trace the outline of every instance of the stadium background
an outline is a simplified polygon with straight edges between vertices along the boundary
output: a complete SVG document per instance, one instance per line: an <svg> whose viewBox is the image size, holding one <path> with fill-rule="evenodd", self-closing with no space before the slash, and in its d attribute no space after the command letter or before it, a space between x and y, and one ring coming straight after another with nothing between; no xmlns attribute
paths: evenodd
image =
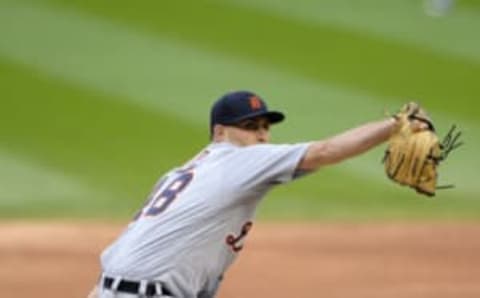
<svg viewBox="0 0 480 298"><path fill-rule="evenodd" d="M381 163L383 147L274 191L262 204L257 217L265 221L308 221L333 223L404 222L478 223L480 216L480 187L477 181L480 165L479 150L480 40L480 1L458 1L452 11L442 17L432 17L426 14L421 1L409 0L318 1L232 0L204 1L122 1L0 0L0 216L5 222L100 221L126 223L142 203L154 182L162 172L187 160L208 142L208 114L211 103L227 90L252 89L263 96L271 107L287 112L287 121L272 130L273 142L294 142L323 138L366 121L382 118L386 111L394 111L407 100L417 100L429 111L442 136L454 122L463 130L466 145L453 154L440 168L440 184L455 183L456 189L442 191L433 199L425 199L406 188L391 184L384 175Z"/></svg>

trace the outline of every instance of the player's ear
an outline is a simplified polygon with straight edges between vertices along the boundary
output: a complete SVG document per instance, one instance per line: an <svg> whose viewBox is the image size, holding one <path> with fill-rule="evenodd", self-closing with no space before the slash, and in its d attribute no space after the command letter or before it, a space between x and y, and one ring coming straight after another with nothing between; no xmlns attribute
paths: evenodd
<svg viewBox="0 0 480 298"><path fill-rule="evenodd" d="M213 133L212 140L215 141L223 141L225 137L225 126L224 126L220 124L215 124L213 128Z"/></svg>

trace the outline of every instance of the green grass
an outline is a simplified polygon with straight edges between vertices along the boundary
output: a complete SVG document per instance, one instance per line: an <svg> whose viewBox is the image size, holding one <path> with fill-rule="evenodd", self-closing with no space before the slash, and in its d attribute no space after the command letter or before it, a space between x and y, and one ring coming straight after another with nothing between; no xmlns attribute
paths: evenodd
<svg viewBox="0 0 480 298"><path fill-rule="evenodd" d="M145 109L113 100L107 96L46 79L37 74L0 62L0 80L5 83L2 89L3 98L0 113L0 144L9 150L40 161L48 167L55 168L72 176L93 188L104 189L112 212L124 212L125 204L129 207L136 206L141 202L161 172L179 163L183 163L200 149L205 137L200 129L186 125L169 116L151 112ZM86 197L83 206L83 213L88 214L103 198L92 198L93 206L90 206L90 199ZM59 205L59 209L51 208L51 213L62 214L66 209L78 213L78 206ZM2 213L20 213L8 208L2 209ZM38 209L38 214L43 214L44 209L34 205L30 208ZM108 213L107 206L103 206L104 213ZM179 131L189 136L185 138Z"/></svg>
<svg viewBox="0 0 480 298"><path fill-rule="evenodd" d="M466 147L453 154L450 161L441 167L441 181L458 183L458 189L440 192L434 200L418 196L412 190L393 184L384 177L380 162L381 148L347 163L322 170L315 174L273 191L260 206L259 215L262 219L369 220L407 219L478 220L480 216L480 188L475 180L480 161L476 153L480 143L477 138L480 88L480 62L472 56L457 54L454 41L479 31L474 21L470 28L456 18L424 21L438 34L447 24L450 31L441 38L448 39L439 50L412 40L415 28L406 23L404 33L394 32L396 26L384 26L382 35L371 29L371 14L357 15L355 21L366 25L354 29L334 20L328 22L312 19L312 14L302 16L239 4L234 1L136 1L134 7L130 1L90 1L0 1L0 161L8 160L0 170L0 218L73 217L128 218L140 207L154 182L165 171L184 162L207 143L208 108L214 98L231 89L253 89L265 94L270 106L287 111L288 121L273 130L275 141L299 141L323 137L367 120L382 117L384 108L396 107L409 98L418 98L439 122L440 133L452 122L458 122L465 131ZM472 15L480 14L476 1L466 1L458 5ZM378 13L394 17L396 12L381 4ZM464 42L469 54L480 50L474 42ZM386 38L389 29L395 38ZM306 0L297 4L314 5Z"/></svg>
<svg viewBox="0 0 480 298"><path fill-rule="evenodd" d="M480 2L477 0L462 0L460 1L456 1L460 6L464 6L473 8L477 10L480 10Z"/></svg>
<svg viewBox="0 0 480 298"><path fill-rule="evenodd" d="M283 186L277 189L273 193L260 208L261 218L292 219L317 219L343 221L388 220L417 220L422 219L467 220L478 219L478 203L467 196L463 196L454 190L446 191L439 191L434 198L420 196L410 189L392 184L386 177L382 183L373 184L367 179L349 177L334 168L330 168L287 186Z"/></svg>
<svg viewBox="0 0 480 298"><path fill-rule="evenodd" d="M449 56L439 55L417 46L401 44L326 25L315 25L294 21L251 9L214 1L178 1L172 2L138 1L134 9L129 9L131 1L120 1L112 8L110 1L65 1L55 0L52 2L62 2L66 6L91 12L100 16L127 24L139 30L146 30L160 36L168 36L217 53L226 53L250 60L258 64L272 67L282 72L287 72L332 84L336 84L386 97L420 98L431 107L445 109L460 116L476 120L478 109L471 109L477 105L475 94L480 94L480 85L476 83L480 70L480 64Z"/></svg>

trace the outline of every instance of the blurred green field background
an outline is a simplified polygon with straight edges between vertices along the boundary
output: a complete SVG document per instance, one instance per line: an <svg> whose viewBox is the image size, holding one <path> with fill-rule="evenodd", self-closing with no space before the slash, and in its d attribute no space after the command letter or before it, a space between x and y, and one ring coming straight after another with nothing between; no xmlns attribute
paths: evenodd
<svg viewBox="0 0 480 298"><path fill-rule="evenodd" d="M380 162L384 147L275 190L263 201L258 216L263 219L370 220L422 219L445 220L480 220L479 150L480 48L480 1L459 1L447 16L431 17L424 12L422 1L406 0L321 1L305 0L132 1L0 0L0 217L5 218L128 218L140 207L154 182L166 170L187 160L208 142L208 114L211 103L226 91L242 89L254 90L263 96L271 107L287 112L287 121L272 130L274 142L294 142L323 138L363 122L382 118L386 110L394 111L407 100L415 99L428 109L443 135L454 122L462 128L466 144L441 165L440 184L455 183L456 189L440 191L434 199L425 199L407 188L394 185L385 178Z"/></svg>

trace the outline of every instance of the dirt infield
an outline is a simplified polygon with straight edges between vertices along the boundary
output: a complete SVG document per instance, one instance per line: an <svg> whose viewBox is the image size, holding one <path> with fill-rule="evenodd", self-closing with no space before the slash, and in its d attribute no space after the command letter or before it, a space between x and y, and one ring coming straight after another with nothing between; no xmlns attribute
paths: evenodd
<svg viewBox="0 0 480 298"><path fill-rule="evenodd" d="M223 298L265 297L294 298L338 298L342 297L369 298L385 297L394 298L459 298L480 297L480 224L440 224L428 223L418 224L290 224L256 223L238 260L228 272L218 297ZM98 253L122 230L121 226L112 224L5 222L0 225L0 281L1 297L85 297L96 279L98 272Z"/></svg>

